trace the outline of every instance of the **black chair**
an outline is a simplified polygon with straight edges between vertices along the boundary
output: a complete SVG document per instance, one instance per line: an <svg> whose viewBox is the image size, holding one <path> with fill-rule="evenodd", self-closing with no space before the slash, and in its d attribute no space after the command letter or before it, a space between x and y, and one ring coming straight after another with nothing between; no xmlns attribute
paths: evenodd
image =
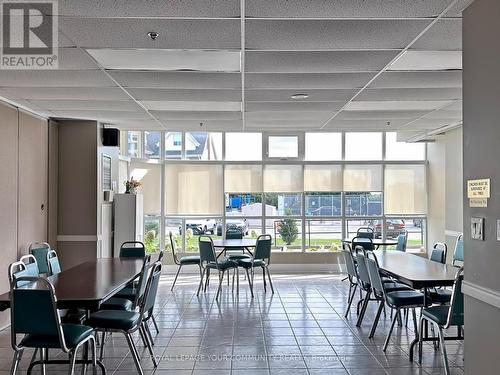
<svg viewBox="0 0 500 375"><path fill-rule="evenodd" d="M437 242L434 246L430 256L430 260L433 261L444 264L446 263L447 255L447 246L445 243L441 243Z"/></svg>
<svg viewBox="0 0 500 375"><path fill-rule="evenodd" d="M119 255L120 258L144 258L146 255L146 251L144 243L140 241L127 241L121 244Z"/></svg>
<svg viewBox="0 0 500 375"><path fill-rule="evenodd" d="M344 317L348 316L358 285L358 277L355 263L352 252L349 250L347 243L346 246L341 250L343 254L346 266L348 278L350 284L349 286L348 299L348 303Z"/></svg>
<svg viewBox="0 0 500 375"><path fill-rule="evenodd" d="M226 252L226 256L227 258L232 260L245 259L251 259L250 255L244 253L245 249L242 247L240 248L231 248L231 250L227 251ZM243 231L236 228L230 228L226 230L225 237L227 239L243 239Z"/></svg>
<svg viewBox="0 0 500 375"><path fill-rule="evenodd" d="M11 343L15 353L10 374L15 374L25 348L34 348L41 351L40 361L32 362L27 370L29 374L35 365L41 365L45 375L45 365L49 363L58 363L62 361L49 361L47 352L49 348L54 349L60 349L69 356L70 367L69 374L74 374L77 350L87 343L91 343L93 367L97 366L96 355L96 346L92 328L84 325L70 324L62 324L57 306L57 300L52 284L46 279L38 277L20 277L11 282ZM27 284L37 282L36 288L26 288ZM36 306L36 320L33 315L33 306ZM18 335L24 335L18 344Z"/></svg>
<svg viewBox="0 0 500 375"><path fill-rule="evenodd" d="M356 236L362 238L366 238L373 239L374 237L374 231L372 228L368 227L362 227L358 228Z"/></svg>
<svg viewBox="0 0 500 375"><path fill-rule="evenodd" d="M50 246L47 242L34 242L29 245L28 252L35 257L38 265L40 274L48 274L49 270L47 262L46 264L47 258L47 254L52 250Z"/></svg>
<svg viewBox="0 0 500 375"><path fill-rule="evenodd" d="M356 249L357 246L361 246L364 250L375 250L375 247L371 238L367 237L361 237L357 236L352 239L351 243L352 249Z"/></svg>
<svg viewBox="0 0 500 375"><path fill-rule="evenodd" d="M398 251L406 252L407 246L408 235L408 231L404 230L398 235L396 249Z"/></svg>
<svg viewBox="0 0 500 375"><path fill-rule="evenodd" d="M452 262L453 266L457 266L457 262L461 262L462 265L464 261L464 245L463 234L460 234L457 238L453 255L453 259Z"/></svg>
<svg viewBox="0 0 500 375"><path fill-rule="evenodd" d="M182 267L188 265L194 265L198 266L200 273L200 277L202 277L202 271L200 263L200 256L196 255L184 256L179 258L178 255L176 243L173 237L172 232L169 232L170 245L171 245L173 260L176 265L178 265L178 269L171 288L171 291L173 291L175 285L180 272Z"/></svg>

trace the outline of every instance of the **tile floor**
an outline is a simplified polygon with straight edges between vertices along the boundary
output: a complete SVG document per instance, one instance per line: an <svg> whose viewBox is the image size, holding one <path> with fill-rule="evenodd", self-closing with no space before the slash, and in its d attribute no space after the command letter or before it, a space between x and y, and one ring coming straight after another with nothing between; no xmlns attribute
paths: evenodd
<svg viewBox="0 0 500 375"><path fill-rule="evenodd" d="M173 294L170 290L173 275L163 275L157 302L156 316L161 332L155 336L155 351L160 360L158 367L155 371L147 352L138 342L145 374L168 375L212 375L276 375L280 374L313 375L327 374L332 375L390 374L394 375L427 374L444 374L441 358L431 345L425 344L422 367L408 361L409 344L414 337L410 323L408 328L396 326L391 343L386 353L381 350L389 324L389 316L381 319L375 338L369 341L368 335L375 312L376 304L372 302L361 328L357 328L355 308L348 318L344 319L348 283L341 281L343 275L274 275L275 294L264 293L261 281L256 279L256 297L252 299L245 280L241 277L239 297L225 285L219 302L215 302L216 280L214 276L209 292L196 298L197 277L192 274L181 275ZM116 333L106 341L104 364L109 374L136 374L125 340ZM448 340L447 347L452 374L463 374L463 343ZM0 335L0 374L7 374L11 364L10 331L5 329ZM66 371L64 367L55 365L48 368L48 374ZM25 373L31 354L26 352L20 372Z"/></svg>

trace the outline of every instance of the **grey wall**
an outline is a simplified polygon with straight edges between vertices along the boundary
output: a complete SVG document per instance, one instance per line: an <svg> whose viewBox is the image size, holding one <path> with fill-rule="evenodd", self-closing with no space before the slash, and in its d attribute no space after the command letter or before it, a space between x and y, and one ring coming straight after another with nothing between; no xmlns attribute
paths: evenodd
<svg viewBox="0 0 500 375"><path fill-rule="evenodd" d="M491 197L486 208L469 208L468 201L464 197L465 279L466 308L465 341L465 368L467 374L498 374L498 340L500 334L500 242L496 242L496 220L500 218L500 74L499 70L500 52L499 36L500 32L500 2L496 0L476 0L463 14L463 30L464 68L463 74L464 94L464 125L463 129L464 145L464 180L478 178L491 178ZM485 218L485 241L470 240L470 218L473 216Z"/></svg>

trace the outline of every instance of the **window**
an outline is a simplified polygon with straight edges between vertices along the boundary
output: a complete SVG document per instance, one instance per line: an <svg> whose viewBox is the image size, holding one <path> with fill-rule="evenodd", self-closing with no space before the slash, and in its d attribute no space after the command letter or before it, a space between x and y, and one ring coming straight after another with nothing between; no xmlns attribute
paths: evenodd
<svg viewBox="0 0 500 375"><path fill-rule="evenodd" d="M327 161L342 160L342 133L305 133L305 160L310 161Z"/></svg>
<svg viewBox="0 0 500 375"><path fill-rule="evenodd" d="M210 235L214 239L220 239L222 234L222 218L218 217L213 217L209 218L203 217L189 217L184 220L186 231L185 229L185 234L186 252L198 252L199 250L198 239L200 235ZM180 232L184 232L181 227Z"/></svg>
<svg viewBox="0 0 500 375"><path fill-rule="evenodd" d="M342 230L342 220L306 220L305 231L305 244L306 252L332 252L341 250Z"/></svg>
<svg viewBox="0 0 500 375"><path fill-rule="evenodd" d="M271 234L273 241L273 248L278 251L289 252L302 252L302 220L288 217L277 219L270 219L266 220L266 233Z"/></svg>
<svg viewBox="0 0 500 375"><path fill-rule="evenodd" d="M265 165L264 170L264 192L302 192L303 186L302 166L298 165Z"/></svg>
<svg viewBox="0 0 500 375"><path fill-rule="evenodd" d="M186 159L193 160L222 160L222 133L193 132L187 132L185 135L185 147Z"/></svg>
<svg viewBox="0 0 500 375"><path fill-rule="evenodd" d="M224 174L225 192L236 193L251 193L262 192L262 167L259 165L252 165L226 165Z"/></svg>
<svg viewBox="0 0 500 375"><path fill-rule="evenodd" d="M152 215L145 215L144 220L144 243L147 253L154 253L159 252L160 248L160 216Z"/></svg>
<svg viewBox="0 0 500 375"><path fill-rule="evenodd" d="M374 238L382 238L382 220L364 220L354 219L352 220L346 220L346 234L348 238L352 238L356 236L358 229L362 227L367 227L371 228L374 232Z"/></svg>
<svg viewBox="0 0 500 375"><path fill-rule="evenodd" d="M160 201L161 197L161 166L156 164L142 163L131 163L130 170L131 168L131 178L140 182L141 184L140 190L143 196L143 207L145 215L161 215L161 205Z"/></svg>
<svg viewBox="0 0 500 375"><path fill-rule="evenodd" d="M165 212L169 215L221 215L223 206L222 165L178 164L167 164L165 166Z"/></svg>
<svg viewBox="0 0 500 375"><path fill-rule="evenodd" d="M382 192L345 192L345 216L382 216Z"/></svg>
<svg viewBox="0 0 500 375"><path fill-rule="evenodd" d="M182 240L182 219L174 218L166 218L164 224L165 222L165 245L166 251L172 251L169 234L172 233L173 240L175 241L177 251L182 251L183 247Z"/></svg>
<svg viewBox="0 0 500 375"><path fill-rule="evenodd" d="M341 208L341 204L342 200L340 192L336 193L312 192L305 192L305 216L341 216L342 213Z"/></svg>
<svg viewBox="0 0 500 375"><path fill-rule="evenodd" d="M298 136L268 136L268 158L298 158Z"/></svg>
<svg viewBox="0 0 500 375"><path fill-rule="evenodd" d="M165 132L165 159L181 159L182 155L182 132Z"/></svg>
<svg viewBox="0 0 500 375"><path fill-rule="evenodd" d="M225 193L225 210L227 216L262 216L262 194L239 194Z"/></svg>
<svg viewBox="0 0 500 375"><path fill-rule="evenodd" d="M262 133L226 133L225 138L225 159L232 161L257 161L262 160Z"/></svg>
<svg viewBox="0 0 500 375"><path fill-rule="evenodd" d="M385 171L385 195L384 199L385 213L392 215L425 214L426 210L426 190L425 165L387 165Z"/></svg>
<svg viewBox="0 0 500 375"><path fill-rule="evenodd" d="M358 161L371 160L382 160L382 133L372 132L348 133L345 134L345 159L348 160Z"/></svg>
<svg viewBox="0 0 500 375"><path fill-rule="evenodd" d="M301 193L266 193L265 196L266 212L266 216L297 216L301 215Z"/></svg>
<svg viewBox="0 0 500 375"><path fill-rule="evenodd" d="M146 132L148 131L144 132L145 140L144 151L145 157L150 158L156 158L156 159L160 157L161 137L161 133L159 132Z"/></svg>
<svg viewBox="0 0 500 375"><path fill-rule="evenodd" d="M382 191L382 167L379 165L347 165L344 167L343 186L343 190L353 192L360 191L358 192L369 191Z"/></svg>
<svg viewBox="0 0 500 375"><path fill-rule="evenodd" d="M385 224L385 234L387 238L396 240L400 233L408 232L407 247L407 251L416 251L425 250L425 244L426 222L425 218L419 217L410 218L406 217L402 218L397 218L387 217ZM397 246L391 246L387 249L393 249Z"/></svg>
<svg viewBox="0 0 500 375"><path fill-rule="evenodd" d="M425 160L425 144L419 143L415 143L397 142L397 132L391 132L386 134L386 160Z"/></svg>
<svg viewBox="0 0 500 375"><path fill-rule="evenodd" d="M304 191L318 192L320 191L325 192L338 191L342 191L342 167L339 165L306 165L304 168Z"/></svg>
<svg viewBox="0 0 500 375"><path fill-rule="evenodd" d="M138 158L142 157L141 147L142 143L142 133L139 131L130 131L126 134L128 135L127 140L127 155L134 158Z"/></svg>

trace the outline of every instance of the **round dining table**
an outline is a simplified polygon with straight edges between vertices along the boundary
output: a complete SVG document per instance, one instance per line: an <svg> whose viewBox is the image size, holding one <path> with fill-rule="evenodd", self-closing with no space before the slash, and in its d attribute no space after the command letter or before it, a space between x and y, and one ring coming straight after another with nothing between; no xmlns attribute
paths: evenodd
<svg viewBox="0 0 500 375"><path fill-rule="evenodd" d="M381 246L392 246L397 245L398 241L394 239L388 239L374 238L376 239L371 239L372 242L376 249L377 249ZM347 238L342 240L343 244L344 243L352 244L352 239L355 238L355 237L351 238ZM357 237L358 242L363 242L363 238Z"/></svg>
<svg viewBox="0 0 500 375"><path fill-rule="evenodd" d="M253 255L251 249L256 247L256 239L217 239L212 241L216 249L222 249L221 253L217 256L219 256L224 253L228 250L243 249L248 252L252 257Z"/></svg>

